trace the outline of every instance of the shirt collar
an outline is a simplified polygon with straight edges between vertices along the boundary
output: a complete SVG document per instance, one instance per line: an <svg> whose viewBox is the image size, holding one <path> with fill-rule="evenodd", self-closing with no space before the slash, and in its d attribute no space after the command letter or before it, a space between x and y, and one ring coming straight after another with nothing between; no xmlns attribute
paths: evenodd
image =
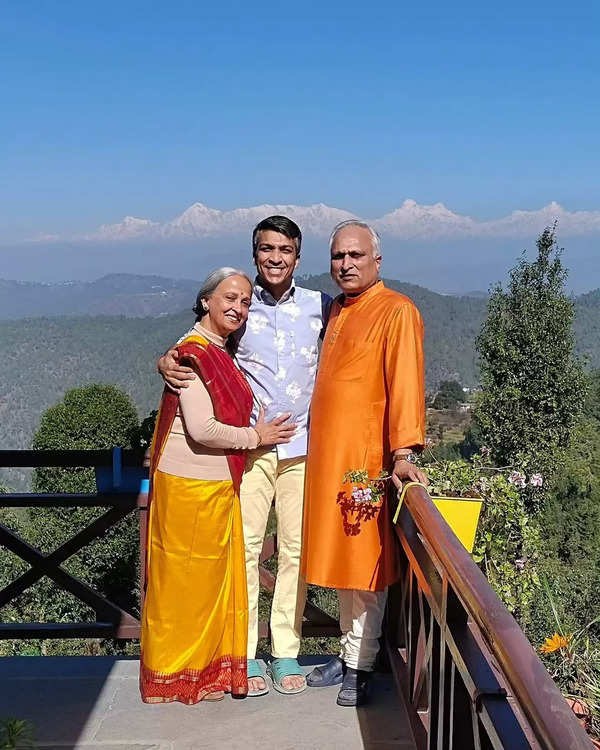
<svg viewBox="0 0 600 750"><path fill-rule="evenodd" d="M274 298L271 293L260 284L258 275L254 283L253 293L258 300L266 304L274 305L284 303L290 299L294 299L296 289L295 280L293 276L290 287L277 302Z"/></svg>

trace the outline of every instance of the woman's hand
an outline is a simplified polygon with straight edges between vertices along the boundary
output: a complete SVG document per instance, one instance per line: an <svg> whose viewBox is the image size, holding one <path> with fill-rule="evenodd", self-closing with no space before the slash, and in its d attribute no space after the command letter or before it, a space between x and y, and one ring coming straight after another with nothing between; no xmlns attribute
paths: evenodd
<svg viewBox="0 0 600 750"><path fill-rule="evenodd" d="M254 427L260 438L260 445L268 446L285 443L289 443L297 428L296 423L286 423L292 413L283 414L268 422L264 422L264 408L261 406L257 421Z"/></svg>
<svg viewBox="0 0 600 750"><path fill-rule="evenodd" d="M173 391L178 392L182 388L187 388L190 381L196 377L192 368L178 364L178 359L179 355L176 348L172 348L159 358L157 365L158 372L163 378L167 386Z"/></svg>

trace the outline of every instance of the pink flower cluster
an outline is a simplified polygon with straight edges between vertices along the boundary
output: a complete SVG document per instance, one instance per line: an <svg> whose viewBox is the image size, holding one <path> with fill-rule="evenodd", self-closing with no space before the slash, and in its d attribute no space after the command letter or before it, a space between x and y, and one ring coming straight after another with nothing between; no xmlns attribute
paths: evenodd
<svg viewBox="0 0 600 750"><path fill-rule="evenodd" d="M527 479L524 473L516 470L511 472L508 477L508 481L515 486L519 488L525 488L528 483ZM537 487L543 486L543 478L541 474L535 473L530 476L529 481L530 486Z"/></svg>
<svg viewBox="0 0 600 750"><path fill-rule="evenodd" d="M371 501L372 490L369 488L362 489L357 487L353 487L352 492L352 497L355 502L360 503L370 503Z"/></svg>

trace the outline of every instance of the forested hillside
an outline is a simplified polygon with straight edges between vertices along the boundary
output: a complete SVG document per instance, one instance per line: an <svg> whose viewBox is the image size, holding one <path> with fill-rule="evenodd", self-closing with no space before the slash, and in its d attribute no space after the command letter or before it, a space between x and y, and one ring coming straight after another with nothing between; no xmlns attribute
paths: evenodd
<svg viewBox="0 0 600 750"><path fill-rule="evenodd" d="M110 274L92 282L70 281L59 283L40 283L13 281L0 279L0 319L17 319L28 317L67 315L123 315L129 317L146 317L179 312L189 306L200 284L191 280L178 280L149 275L145 276L132 274Z"/></svg>
<svg viewBox="0 0 600 750"><path fill-rule="evenodd" d="M162 386L154 368L156 357L189 328L194 319L191 312L142 318L107 316L58 317L0 321L0 447L5 448L26 448L43 411L59 400L67 389L90 382L114 383L122 386L131 396L141 415L156 407ZM432 390L443 379L457 379L467 386L478 382L473 343L484 316L486 300L480 297L457 297L440 295L420 287L391 280L386 284L411 297L422 312L426 328L427 385ZM600 290L578 298L576 328L579 350L587 355L590 365L600 367ZM324 274L303 279L301 284L336 294L330 277ZM182 292L180 306L191 307L195 290L194 282L187 282L190 286L187 299ZM134 298L123 289L122 299ZM113 278L111 293L116 288Z"/></svg>

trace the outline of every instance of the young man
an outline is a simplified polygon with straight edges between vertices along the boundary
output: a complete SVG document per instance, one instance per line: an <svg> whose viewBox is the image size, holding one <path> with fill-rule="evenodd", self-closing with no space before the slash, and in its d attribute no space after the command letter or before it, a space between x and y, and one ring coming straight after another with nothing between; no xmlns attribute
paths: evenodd
<svg viewBox="0 0 600 750"><path fill-rule="evenodd" d="M267 420L289 412L289 420L298 427L290 443L263 447L249 452L240 494L245 540L249 606L248 669L249 695L263 695L269 690L255 658L258 638L259 558L264 539L269 512L274 499L277 519L278 553L278 570L271 612L272 660L269 667L275 689L284 693L297 693L307 688L298 660L306 587L299 577L308 413L316 374L320 337L326 322L331 301L327 295L297 286L292 276L299 263L302 233L294 222L284 216L272 216L258 223L252 235L253 256L257 272L248 322L236 337L236 357L244 371ZM171 350L159 360L159 370L172 387L185 387L189 368L179 368Z"/></svg>
<svg viewBox="0 0 600 750"><path fill-rule="evenodd" d="M400 488L403 480L427 482L425 475L414 467L415 451L423 448L425 427L423 340L423 327L418 310L409 298L385 288L379 277L381 257L377 233L365 223L353 220L337 225L330 239L332 277L344 293L334 301L323 345L312 405L305 502L302 573L308 583L338 589L341 634L341 656L314 670L307 680L311 687L342 684L337 701L340 706L356 706L366 701L368 681L377 655L388 586L398 579L396 544L386 501L369 507L369 513L361 515L355 499L348 496L342 478L348 470L365 469L374 479L383 468L391 472L394 485Z"/></svg>

